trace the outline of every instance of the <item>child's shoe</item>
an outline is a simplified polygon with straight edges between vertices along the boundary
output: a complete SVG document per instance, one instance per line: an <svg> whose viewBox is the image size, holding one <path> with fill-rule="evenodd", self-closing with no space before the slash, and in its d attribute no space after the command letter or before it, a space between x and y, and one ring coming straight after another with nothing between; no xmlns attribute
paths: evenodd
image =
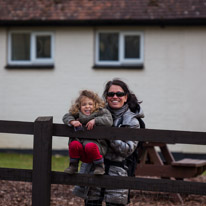
<svg viewBox="0 0 206 206"><path fill-rule="evenodd" d="M69 174L73 174L78 172L78 162L73 162L71 163L70 163L69 167L64 170L64 172Z"/></svg>
<svg viewBox="0 0 206 206"><path fill-rule="evenodd" d="M96 175L101 175L105 174L105 168L104 163L98 163L100 164L95 164L95 168L94 173Z"/></svg>

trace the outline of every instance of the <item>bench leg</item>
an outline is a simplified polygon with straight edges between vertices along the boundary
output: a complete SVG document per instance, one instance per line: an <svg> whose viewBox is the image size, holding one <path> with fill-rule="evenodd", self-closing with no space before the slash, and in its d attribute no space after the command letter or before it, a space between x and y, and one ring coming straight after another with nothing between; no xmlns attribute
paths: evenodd
<svg viewBox="0 0 206 206"><path fill-rule="evenodd" d="M149 155L152 162L157 165L164 165L163 161L161 159L155 149L151 147L152 148L148 148L148 155ZM180 194L178 193L171 193L171 195L173 198L175 202L177 202L181 203L182 206L183 204L184 203L182 198ZM166 147L162 148L161 147L162 153L163 151L167 158L166 159L166 160L168 163L172 163L170 161L174 160L173 159L170 153L166 153L168 152L168 148L165 146ZM172 179L171 177L170 179Z"/></svg>
<svg viewBox="0 0 206 206"><path fill-rule="evenodd" d="M171 195L173 198L175 202L177 202L181 203L182 206L184 203L182 198L180 194L178 193L171 193Z"/></svg>

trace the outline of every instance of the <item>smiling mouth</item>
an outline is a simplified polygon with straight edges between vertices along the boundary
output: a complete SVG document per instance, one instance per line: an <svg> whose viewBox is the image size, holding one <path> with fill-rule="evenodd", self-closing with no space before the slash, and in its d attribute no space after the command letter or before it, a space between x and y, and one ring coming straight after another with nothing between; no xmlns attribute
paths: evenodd
<svg viewBox="0 0 206 206"><path fill-rule="evenodd" d="M120 101L114 100L110 102L114 103L118 103Z"/></svg>
<svg viewBox="0 0 206 206"><path fill-rule="evenodd" d="M85 114L90 114L91 112L91 110L84 110Z"/></svg>

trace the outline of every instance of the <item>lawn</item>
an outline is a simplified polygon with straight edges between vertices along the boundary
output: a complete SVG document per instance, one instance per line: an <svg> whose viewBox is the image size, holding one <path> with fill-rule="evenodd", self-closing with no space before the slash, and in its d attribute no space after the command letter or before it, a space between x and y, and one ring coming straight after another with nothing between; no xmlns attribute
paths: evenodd
<svg viewBox="0 0 206 206"><path fill-rule="evenodd" d="M9 153L0 153L0 167L9 168L28 169L32 169L33 161L33 157L31 154L27 154ZM53 157L52 155L52 171L64 171L65 168L69 166L68 165L69 161L67 156L54 155Z"/></svg>
<svg viewBox="0 0 206 206"><path fill-rule="evenodd" d="M33 160L33 156L30 154L9 153L8 153L0 153L0 167L9 168L28 169L32 169ZM67 168L69 163L69 159L67 156L57 155L53 155L52 158L52 171L58 171L63 172L65 168ZM206 175L206 170L205 172L201 175Z"/></svg>

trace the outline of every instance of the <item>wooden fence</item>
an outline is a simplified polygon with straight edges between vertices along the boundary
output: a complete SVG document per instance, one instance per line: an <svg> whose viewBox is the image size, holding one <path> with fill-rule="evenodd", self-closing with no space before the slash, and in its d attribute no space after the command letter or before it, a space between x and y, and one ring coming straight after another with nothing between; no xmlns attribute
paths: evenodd
<svg viewBox="0 0 206 206"><path fill-rule="evenodd" d="M38 117L35 122L29 122L7 121L0 120L0 133L29 134L34 135L33 156L33 170L14 169L4 168L0 168L0 180L7 180L32 182L32 206L50 206L50 196L51 184L59 184L89 186L95 186L107 188L121 188L137 190L153 191L175 193L189 194L206 195L206 183L164 179L154 179L131 177L112 177L107 175L101 176L97 176L86 174L81 174L69 175L65 173L51 171L52 141L52 136L67 137L74 137L78 136L83 138L94 139L98 138L107 139L135 140L153 142L194 144L206 145L206 132L173 131L169 130L160 130L148 129L140 130L126 128L102 127L96 127L90 131L82 131L74 132L72 128L62 124L53 124L53 117Z"/></svg>

